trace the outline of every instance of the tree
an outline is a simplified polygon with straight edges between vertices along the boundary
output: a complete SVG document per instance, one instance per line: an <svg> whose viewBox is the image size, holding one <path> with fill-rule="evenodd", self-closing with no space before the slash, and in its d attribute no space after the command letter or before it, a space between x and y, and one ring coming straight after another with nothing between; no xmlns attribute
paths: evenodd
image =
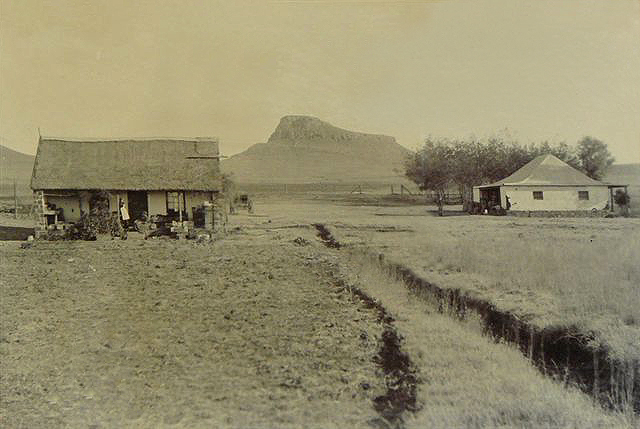
<svg viewBox="0 0 640 429"><path fill-rule="evenodd" d="M405 164L406 169L405 173L408 178L418 185L421 190L430 190L436 193L436 201L439 216L443 216L443 208L445 192L454 180L455 152L454 148L445 140L436 141L428 138L423 147L413 154L410 155Z"/></svg>
<svg viewBox="0 0 640 429"><path fill-rule="evenodd" d="M453 170L453 180L458 186L462 198L463 210L467 211L471 209L471 204L473 197L472 187L481 182L483 178L483 167L485 164L481 143L474 139L468 141L457 141L453 143L452 148L454 152L455 166Z"/></svg>
<svg viewBox="0 0 640 429"><path fill-rule="evenodd" d="M228 208L229 213L235 213L235 200L237 192L236 185L235 181L233 177L233 173L222 173L221 177L222 185L222 199L223 197Z"/></svg>
<svg viewBox="0 0 640 429"><path fill-rule="evenodd" d="M456 141L454 145L456 155L454 172L454 179L460 189L463 201L463 210L468 211L472 208L473 186L494 182L511 174L532 159L538 149L535 145L523 146L499 136L494 136L485 141L472 139L468 141Z"/></svg>
<svg viewBox="0 0 640 429"><path fill-rule="evenodd" d="M603 177L607 169L612 165L615 160L608 150L607 145L598 139L587 136L581 139L577 146L577 157L579 161L581 170L588 176L594 179L599 180Z"/></svg>
<svg viewBox="0 0 640 429"><path fill-rule="evenodd" d="M621 208L621 212L623 216L628 217L629 215L629 206L631 198L628 193L624 190L618 189L614 195L614 200L617 205Z"/></svg>

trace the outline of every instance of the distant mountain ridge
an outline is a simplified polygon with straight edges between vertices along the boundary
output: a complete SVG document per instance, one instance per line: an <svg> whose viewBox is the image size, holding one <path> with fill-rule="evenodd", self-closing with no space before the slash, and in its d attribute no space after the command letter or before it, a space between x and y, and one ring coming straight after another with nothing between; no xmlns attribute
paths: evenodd
<svg viewBox="0 0 640 429"><path fill-rule="evenodd" d="M233 173L235 180L241 183L292 183L389 182L397 180L403 176L403 162L410 151L397 143L393 137L352 131L340 128L312 116L289 115L282 118L266 143L259 143L252 146L245 151L221 162L223 171Z"/></svg>
<svg viewBox="0 0 640 429"><path fill-rule="evenodd" d="M342 129L316 118L307 116L284 116L266 143L255 144L244 152L222 161L223 172L233 171L237 181L249 183L304 183L355 182L392 183L404 174L403 161L409 151L395 142L393 137L355 132ZM35 157L0 145L0 195L13 194L13 180L17 183L19 194L30 194L29 186ZM640 163L627 164L613 164L603 178L604 182L629 185L633 200L640 200Z"/></svg>
<svg viewBox="0 0 640 429"><path fill-rule="evenodd" d="M0 145L0 177L3 183L7 181L13 182L14 178L19 183L29 183L31 176L35 156L30 155L19 152L4 146Z"/></svg>
<svg viewBox="0 0 640 429"><path fill-rule="evenodd" d="M640 163L633 164L614 164L608 169L602 180L609 183L616 184L640 186Z"/></svg>
<svg viewBox="0 0 640 429"><path fill-rule="evenodd" d="M19 152L4 146L0 145L0 196L13 195L13 185L15 180L18 195L27 195L31 193L29 188L35 156L30 155Z"/></svg>

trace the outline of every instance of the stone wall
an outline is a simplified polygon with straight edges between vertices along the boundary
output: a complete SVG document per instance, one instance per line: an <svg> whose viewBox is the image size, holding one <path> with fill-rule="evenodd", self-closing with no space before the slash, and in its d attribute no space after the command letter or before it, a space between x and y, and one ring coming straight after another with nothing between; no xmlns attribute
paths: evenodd
<svg viewBox="0 0 640 429"><path fill-rule="evenodd" d="M509 210L506 213L511 216L524 217L543 217L548 218L571 217L578 217L582 218L587 217L594 217L598 218L607 216L611 212L607 210L567 210L531 211Z"/></svg>
<svg viewBox="0 0 640 429"><path fill-rule="evenodd" d="M38 190L33 192L33 212L35 224L35 238L39 238L47 234L47 230L46 218L44 212L46 207L45 202L44 191Z"/></svg>

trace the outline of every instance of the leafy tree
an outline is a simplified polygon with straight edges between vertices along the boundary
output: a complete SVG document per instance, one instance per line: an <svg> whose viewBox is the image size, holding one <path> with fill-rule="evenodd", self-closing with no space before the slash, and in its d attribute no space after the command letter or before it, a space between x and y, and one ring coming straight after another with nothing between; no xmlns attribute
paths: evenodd
<svg viewBox="0 0 640 429"><path fill-rule="evenodd" d="M614 200L617 205L621 208L621 212L623 216L627 217L629 214L629 206L631 198L628 193L623 190L618 189L614 195Z"/></svg>
<svg viewBox="0 0 640 429"><path fill-rule="evenodd" d="M225 211L228 210L231 214L235 213L235 201L237 194L237 189L235 181L232 173L222 173L221 179L222 181L222 190L221 197L224 202L225 207Z"/></svg>
<svg viewBox="0 0 640 429"><path fill-rule="evenodd" d="M463 202L463 210L469 210L469 205L473 198L472 191L473 186L483 180L484 176L484 168L486 165L486 159L484 158L483 145L477 140L473 139L469 141L457 141L452 144L452 148L454 153L455 167L453 170L453 180L458 186Z"/></svg>
<svg viewBox="0 0 640 429"><path fill-rule="evenodd" d="M611 155L605 143L593 137L586 136L581 139L577 146L577 157L580 163L580 169L585 172L586 175L594 179L599 180L603 177L607 169L612 165L615 160Z"/></svg>
<svg viewBox="0 0 640 429"><path fill-rule="evenodd" d="M413 154L409 156L405 164L406 169L405 173L408 178L418 185L421 190L430 190L436 193L436 203L438 207L438 214L443 217L443 208L445 192L454 181L455 151L453 147L445 140L436 141L428 138L423 147Z"/></svg>

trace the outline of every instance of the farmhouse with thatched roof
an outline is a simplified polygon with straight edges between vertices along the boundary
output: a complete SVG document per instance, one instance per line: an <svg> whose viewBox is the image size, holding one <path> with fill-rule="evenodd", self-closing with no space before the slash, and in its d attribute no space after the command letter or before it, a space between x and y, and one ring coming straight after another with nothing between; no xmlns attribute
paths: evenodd
<svg viewBox="0 0 640 429"><path fill-rule="evenodd" d="M103 140L96 141L40 138L31 181L39 227L43 228L60 221L72 223L78 221L82 214L90 211L96 191L107 191L109 211L117 211L120 204L125 204L132 220L140 218L144 215L164 215L185 220L193 220L195 208L214 200L222 188L219 160L218 140L210 138L173 139L163 138L141 139Z"/></svg>
<svg viewBox="0 0 640 429"><path fill-rule="evenodd" d="M507 210L532 212L567 211L587 211L613 209L613 188L626 188L626 185L613 185L592 179L551 154L545 154L537 157L506 178L494 183L474 187L474 201L489 206L498 205Z"/></svg>

